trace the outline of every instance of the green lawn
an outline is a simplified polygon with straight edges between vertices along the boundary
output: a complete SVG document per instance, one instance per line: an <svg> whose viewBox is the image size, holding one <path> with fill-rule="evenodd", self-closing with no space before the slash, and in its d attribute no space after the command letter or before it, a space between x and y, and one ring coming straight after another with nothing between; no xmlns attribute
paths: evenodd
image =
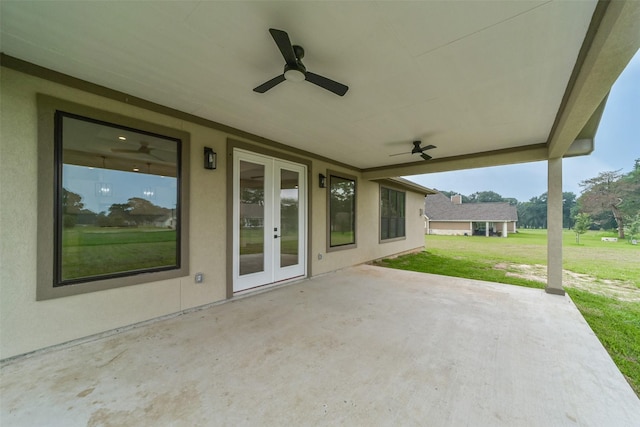
<svg viewBox="0 0 640 427"><path fill-rule="evenodd" d="M351 244L355 242L354 232L352 231L341 232L337 231L332 231L330 234L330 246L337 246Z"/></svg>
<svg viewBox="0 0 640 427"><path fill-rule="evenodd" d="M264 230L261 226L254 228L241 228L240 233L240 255L264 253ZM280 249L283 254L298 254L298 239L299 237L297 231L293 231L288 233L280 235Z"/></svg>
<svg viewBox="0 0 640 427"><path fill-rule="evenodd" d="M495 268L501 264L546 265L546 230L524 230L507 238L472 236L425 236L427 251L380 261L381 265L394 268L482 280L530 287L543 288L542 282L509 276L510 268ZM566 290L582 314L636 392L640 397L640 301L623 300L569 287L565 283ZM590 232L580 237L580 244L575 243L575 233L566 230L563 235L563 269L591 276L596 283L613 279L625 282L634 293L633 288L640 289L640 246L635 246L626 241L612 242L602 242L600 237L616 237L609 233Z"/></svg>
<svg viewBox="0 0 640 427"><path fill-rule="evenodd" d="M62 250L62 279L67 280L157 267L176 266L176 231L163 228L156 228L76 227L64 230Z"/></svg>

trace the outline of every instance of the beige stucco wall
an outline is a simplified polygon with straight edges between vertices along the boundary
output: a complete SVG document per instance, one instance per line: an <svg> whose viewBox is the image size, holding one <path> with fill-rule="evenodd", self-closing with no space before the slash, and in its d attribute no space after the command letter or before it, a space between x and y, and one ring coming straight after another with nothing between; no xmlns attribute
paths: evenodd
<svg viewBox="0 0 640 427"><path fill-rule="evenodd" d="M217 130L136 107L1 67L0 191L0 360L42 348L223 300L226 295L226 267L231 255L226 253L226 206L220 200L226 200L226 142L229 135ZM190 276L181 278L43 301L36 301L37 193L37 92L189 132L191 136L190 245ZM326 189L318 188L317 173L326 173L326 169L341 170L335 165L313 160L310 188L312 227L309 231L312 242L310 253L312 275L320 274L389 255L424 246L423 219L419 214L424 202L424 195L407 192L407 239L398 241L378 244L379 183L358 179L357 208L357 249L326 253ZM212 171L200 167L205 144L218 152L218 170ZM203 272L205 279L203 284L194 284L194 272ZM346 172L359 177L358 172Z"/></svg>

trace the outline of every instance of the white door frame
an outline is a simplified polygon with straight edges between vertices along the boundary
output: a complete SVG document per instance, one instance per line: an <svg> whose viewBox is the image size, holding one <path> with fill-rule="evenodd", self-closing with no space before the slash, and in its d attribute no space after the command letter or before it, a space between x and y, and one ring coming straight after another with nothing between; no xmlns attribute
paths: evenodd
<svg viewBox="0 0 640 427"><path fill-rule="evenodd" d="M307 273L307 240L308 236L307 225L307 176L306 165L283 160L273 157L254 153L236 148L233 153L233 193L232 197L233 209L233 237L232 272L233 292L239 292L257 287L301 277L305 277ZM263 269L254 273L240 275L240 165L241 161L262 165L264 169L264 184L263 263ZM299 177L298 192L299 201L298 224L298 264L280 267L281 233L280 202L280 174L282 170L287 170L297 172Z"/></svg>

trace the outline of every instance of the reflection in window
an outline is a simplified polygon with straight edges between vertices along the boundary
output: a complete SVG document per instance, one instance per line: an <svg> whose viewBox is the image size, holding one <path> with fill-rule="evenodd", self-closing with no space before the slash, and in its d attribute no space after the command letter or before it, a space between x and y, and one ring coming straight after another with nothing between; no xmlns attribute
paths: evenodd
<svg viewBox="0 0 640 427"><path fill-rule="evenodd" d="M239 269L239 274L244 275L265 271L265 251L264 230L265 208L265 165L244 161L240 161L240 211L239 234L240 238Z"/></svg>
<svg viewBox="0 0 640 427"><path fill-rule="evenodd" d="M56 246L56 286L153 271L161 271L179 268L180 262L179 248L180 208L178 187L181 140L127 128L58 111L56 115L56 154L59 164L57 179Z"/></svg>
<svg viewBox="0 0 640 427"><path fill-rule="evenodd" d="M280 169L280 267L285 267L299 264L299 201L300 197L299 192L299 173L285 169Z"/></svg>
<svg viewBox="0 0 640 427"><path fill-rule="evenodd" d="M393 239L401 237L405 237L405 193L403 192L383 187L381 187L381 198L380 203L381 221L380 226L381 240Z"/></svg>
<svg viewBox="0 0 640 427"><path fill-rule="evenodd" d="M337 176L329 175L329 247L335 247L352 245L356 243L355 222L355 202L355 192L356 184L354 179L345 178Z"/></svg>

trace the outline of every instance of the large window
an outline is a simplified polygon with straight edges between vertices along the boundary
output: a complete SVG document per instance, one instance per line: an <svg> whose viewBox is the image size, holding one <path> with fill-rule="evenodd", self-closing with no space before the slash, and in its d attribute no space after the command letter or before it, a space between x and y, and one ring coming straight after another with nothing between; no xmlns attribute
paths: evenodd
<svg viewBox="0 0 640 427"><path fill-rule="evenodd" d="M39 240L38 300L188 275L185 243L188 227L186 223L185 172L188 134L77 105L46 98L48 102L41 102L40 147L44 159L51 162L51 176L44 167L39 189L52 193L50 198L40 197L39 226L44 232L51 230L52 242ZM53 260L51 268L41 266L48 251L48 260Z"/></svg>
<svg viewBox="0 0 640 427"><path fill-rule="evenodd" d="M380 192L381 197L380 202L380 239L385 240L403 238L405 237L405 201L406 197L405 192L400 191L384 187L381 187Z"/></svg>
<svg viewBox="0 0 640 427"><path fill-rule="evenodd" d="M328 205L328 235L329 249L341 249L355 247L356 243L356 182L355 178L347 175L329 172Z"/></svg>

